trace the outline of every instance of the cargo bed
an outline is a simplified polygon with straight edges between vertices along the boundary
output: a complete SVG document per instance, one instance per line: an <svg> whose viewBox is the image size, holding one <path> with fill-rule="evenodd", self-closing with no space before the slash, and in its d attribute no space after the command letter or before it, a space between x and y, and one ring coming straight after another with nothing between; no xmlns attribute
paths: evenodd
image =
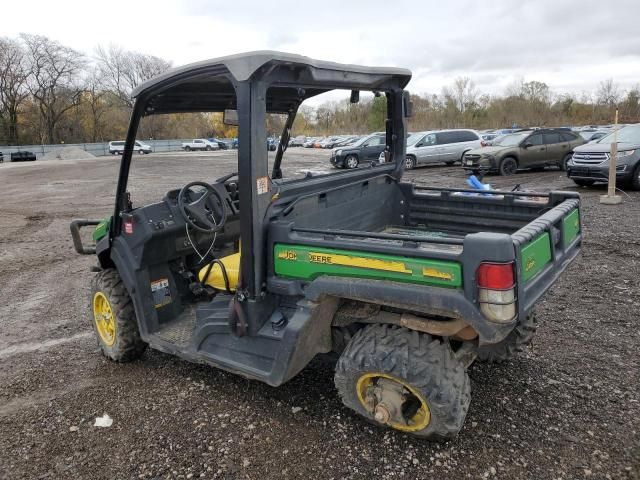
<svg viewBox="0 0 640 480"><path fill-rule="evenodd" d="M417 311L470 321L477 313L479 300L475 274L482 262L513 263L517 295L518 315L524 315L557 278L579 251L581 240L578 194L565 192L535 194L524 192L478 192L474 190L422 187L407 183L396 183L384 175L346 184L325 191L309 192L288 198L285 191L272 207L269 234L268 287L275 293L309 296L309 292L378 301L381 292L390 292L388 282L400 284L393 295L404 297L401 303L413 305ZM479 317L476 323L481 335L497 332L482 331L487 322ZM377 282L387 282L376 291ZM444 293L445 287L458 293Z"/></svg>

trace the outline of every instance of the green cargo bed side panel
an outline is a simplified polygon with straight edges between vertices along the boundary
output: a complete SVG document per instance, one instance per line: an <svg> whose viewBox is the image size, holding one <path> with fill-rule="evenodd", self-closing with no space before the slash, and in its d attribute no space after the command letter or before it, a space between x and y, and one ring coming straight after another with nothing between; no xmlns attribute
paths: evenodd
<svg viewBox="0 0 640 480"><path fill-rule="evenodd" d="M563 219L563 243L565 247L569 246L574 239L576 238L580 231L580 215L578 209L574 209L572 212Z"/></svg>
<svg viewBox="0 0 640 480"><path fill-rule="evenodd" d="M274 248L274 269L276 274L285 277L310 281L322 275L327 275L388 280L453 288L462 288L462 269L460 264L456 262L413 258L356 251L323 248L301 245L276 244Z"/></svg>
<svg viewBox="0 0 640 480"><path fill-rule="evenodd" d="M521 252L521 256L523 279L525 282L529 280L539 273L551 260L551 249L550 236L548 232L545 232L522 248Z"/></svg>

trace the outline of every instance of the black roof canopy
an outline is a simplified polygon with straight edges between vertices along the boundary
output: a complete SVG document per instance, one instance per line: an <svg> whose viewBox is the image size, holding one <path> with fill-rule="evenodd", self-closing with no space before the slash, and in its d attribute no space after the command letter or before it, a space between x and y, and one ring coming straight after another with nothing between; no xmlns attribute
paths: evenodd
<svg viewBox="0 0 640 480"><path fill-rule="evenodd" d="M197 62L172 69L141 84L133 91L132 96L146 101L148 113L171 113L205 111L219 111L236 108L236 95L234 83L250 80L264 80L269 86L276 87L268 90L266 101L267 113L285 113L295 108L306 99L334 89L386 90L405 87L411 78L411 72L407 69L388 67L368 67L315 60L304 56L271 51L255 51Z"/></svg>

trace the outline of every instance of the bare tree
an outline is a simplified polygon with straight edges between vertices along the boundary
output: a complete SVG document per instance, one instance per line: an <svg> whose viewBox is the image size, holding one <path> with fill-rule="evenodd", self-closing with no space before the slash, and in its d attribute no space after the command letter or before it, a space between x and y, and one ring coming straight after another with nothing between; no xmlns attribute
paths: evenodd
<svg viewBox="0 0 640 480"><path fill-rule="evenodd" d="M38 108L43 129L41 133L42 141L57 144L58 138L56 127L66 112L79 105L81 101L83 89L80 84L82 71L86 63L82 54L74 50L44 36L21 34L26 49L29 71L27 83L31 94Z"/></svg>
<svg viewBox="0 0 640 480"><path fill-rule="evenodd" d="M103 139L103 118L109 107L106 101L107 93L101 89L101 80L99 72L97 68L93 68L86 80L84 98L90 114L90 128L91 142L96 142Z"/></svg>
<svg viewBox="0 0 640 480"><path fill-rule="evenodd" d="M18 144L18 118L19 108L28 95L28 89L26 88L27 74L27 68L24 49L18 42L12 39L0 37L0 123L4 124L6 135L6 139L9 144Z"/></svg>
<svg viewBox="0 0 640 480"><path fill-rule="evenodd" d="M463 113L469 108L470 108L477 102L478 94L474 83L469 77L459 77L454 80L452 88L449 91L454 100L459 111Z"/></svg>
<svg viewBox="0 0 640 480"><path fill-rule="evenodd" d="M107 48L99 47L96 50L97 63L104 88L115 96L127 107L132 107L131 93L137 85L169 69L172 65L163 59L150 55L125 50L119 47L112 45Z"/></svg>
<svg viewBox="0 0 640 480"><path fill-rule="evenodd" d="M620 100L621 94L618 85L614 83L612 79L607 79L607 80L600 82L596 95L597 101L598 104L603 105L610 107L614 107Z"/></svg>

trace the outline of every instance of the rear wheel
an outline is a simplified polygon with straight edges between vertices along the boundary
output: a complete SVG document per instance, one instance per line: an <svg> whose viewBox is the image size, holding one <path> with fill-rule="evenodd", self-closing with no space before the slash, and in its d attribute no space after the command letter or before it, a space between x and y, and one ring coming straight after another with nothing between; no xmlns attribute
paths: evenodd
<svg viewBox="0 0 640 480"><path fill-rule="evenodd" d="M576 179L572 179L576 185L586 187L592 186L595 182L592 180Z"/></svg>
<svg viewBox="0 0 640 480"><path fill-rule="evenodd" d="M118 273L112 269L100 271L93 279L91 285L90 307L92 312L94 329L98 343L104 355L112 360L120 362L127 362L138 358L144 351L147 345L141 340L136 317L131 298Z"/></svg>
<svg viewBox="0 0 640 480"><path fill-rule="evenodd" d="M477 351L479 360L490 363L499 363L517 357L524 349L524 347L531 343L537 328L537 320L535 310L532 310L523 321L519 322L506 338L499 343L480 346Z"/></svg>
<svg viewBox="0 0 640 480"><path fill-rule="evenodd" d="M353 169L357 167L359 163L357 156L353 155L349 155L345 158L344 165L345 167L349 169Z"/></svg>
<svg viewBox="0 0 640 480"><path fill-rule="evenodd" d="M500 175L504 176L508 176L516 174L518 166L515 158L511 157L505 157L501 162L499 167L499 171Z"/></svg>
<svg viewBox="0 0 640 480"><path fill-rule="evenodd" d="M336 364L335 384L344 404L374 424L388 427L430 440L442 441L455 437L463 425L470 402L470 382L463 363L457 359L448 342L433 337L427 334L409 330L403 327L384 325L369 325L356 333Z"/></svg>
<svg viewBox="0 0 640 480"><path fill-rule="evenodd" d="M405 160L405 170L410 170L416 167L416 159L412 156L407 156Z"/></svg>

